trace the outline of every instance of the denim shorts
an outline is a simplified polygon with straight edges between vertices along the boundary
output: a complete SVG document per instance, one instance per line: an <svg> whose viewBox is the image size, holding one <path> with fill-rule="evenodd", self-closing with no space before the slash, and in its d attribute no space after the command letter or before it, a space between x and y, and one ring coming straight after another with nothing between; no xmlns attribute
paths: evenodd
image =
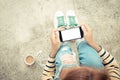
<svg viewBox="0 0 120 80"><path fill-rule="evenodd" d="M81 41L77 40L76 43L77 48L78 52L78 56L80 64L80 66L85 66L96 68L100 68L99 69L104 67L102 63L102 60L96 51L97 50L95 50L90 46L85 42L87 41L82 40L84 41ZM79 66L77 63L77 61L76 61L72 64L68 64L66 65L62 63L61 58L63 55L68 54L73 55L73 56L75 59L76 60L75 54L72 50L70 46L70 43L68 42L66 42L62 44L59 49L55 59L56 68L55 77L54 79L56 80L60 80L59 76L61 71L63 68L67 68L75 66Z"/></svg>

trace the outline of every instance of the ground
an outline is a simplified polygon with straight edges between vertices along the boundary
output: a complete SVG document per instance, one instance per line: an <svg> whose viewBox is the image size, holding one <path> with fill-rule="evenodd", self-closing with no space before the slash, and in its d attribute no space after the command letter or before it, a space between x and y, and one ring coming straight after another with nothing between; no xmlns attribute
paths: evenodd
<svg viewBox="0 0 120 80"><path fill-rule="evenodd" d="M119 64L120 64L120 16L120 9L119 11L120 5L120 0L0 0L0 80L41 80L42 67L38 64L37 63L37 54L41 49L42 53L40 55L39 60L43 60L43 58L47 58L51 48L50 44L50 40L49 38L51 29L54 28L53 24L53 20L55 12L59 10L63 11L64 14L68 10L74 10L78 19L79 23L79 24L84 23L88 24L93 30L94 36L95 41L101 45L109 52L115 57ZM24 57L29 54L32 54L36 59L36 60L35 64L29 67L24 64Z"/></svg>

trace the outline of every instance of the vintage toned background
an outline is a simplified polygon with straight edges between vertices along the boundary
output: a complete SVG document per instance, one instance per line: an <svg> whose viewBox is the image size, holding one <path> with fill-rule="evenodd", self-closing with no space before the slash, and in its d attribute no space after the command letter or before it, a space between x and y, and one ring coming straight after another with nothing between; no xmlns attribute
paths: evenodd
<svg viewBox="0 0 120 80"><path fill-rule="evenodd" d="M43 60L44 57L47 57L50 52L51 47L49 38L51 29L54 27L53 24L53 18L56 11L60 10L64 12L64 13L68 10L74 10L78 18L80 24L81 23L85 23L89 25L90 25L93 30L95 40L111 53L117 59L119 64L120 64L120 0L0 0L0 80L41 80L41 76L42 68L37 62L38 61L37 54L41 49L43 51L42 52L39 57L39 60ZM31 54L35 56L36 60L35 64L29 67L27 67L24 63L24 57L29 54Z"/></svg>

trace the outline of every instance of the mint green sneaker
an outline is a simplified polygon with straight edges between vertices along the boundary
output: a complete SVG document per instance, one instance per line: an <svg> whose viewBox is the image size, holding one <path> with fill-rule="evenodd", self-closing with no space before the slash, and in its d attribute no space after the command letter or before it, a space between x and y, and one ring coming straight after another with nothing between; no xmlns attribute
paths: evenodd
<svg viewBox="0 0 120 80"><path fill-rule="evenodd" d="M74 12L75 11L70 10L68 12L67 10L66 16L67 22L67 26L71 28L72 27L77 27L78 25L78 21Z"/></svg>
<svg viewBox="0 0 120 80"><path fill-rule="evenodd" d="M63 12L59 11L58 10L55 14L54 21L54 27L56 28L65 27L66 26L65 19Z"/></svg>

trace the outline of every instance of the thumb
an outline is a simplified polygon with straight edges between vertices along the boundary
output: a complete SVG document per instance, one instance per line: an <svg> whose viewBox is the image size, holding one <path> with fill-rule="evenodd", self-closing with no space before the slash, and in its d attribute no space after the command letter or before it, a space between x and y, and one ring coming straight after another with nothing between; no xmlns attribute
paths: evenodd
<svg viewBox="0 0 120 80"><path fill-rule="evenodd" d="M81 27L84 33L85 36L87 34L87 30L86 30L85 26L82 25Z"/></svg>

